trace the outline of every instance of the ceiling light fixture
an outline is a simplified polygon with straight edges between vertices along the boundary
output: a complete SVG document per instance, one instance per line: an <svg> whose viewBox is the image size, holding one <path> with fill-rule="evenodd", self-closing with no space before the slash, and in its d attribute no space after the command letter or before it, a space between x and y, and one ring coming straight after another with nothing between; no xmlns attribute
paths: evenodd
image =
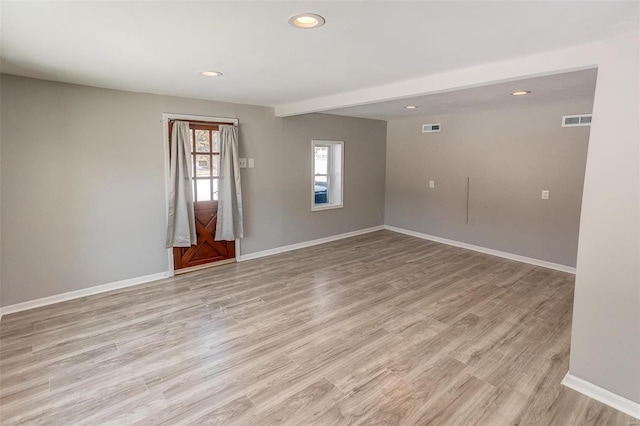
<svg viewBox="0 0 640 426"><path fill-rule="evenodd" d="M518 91L511 93L511 95L516 96L521 96L526 95L531 93L531 91Z"/></svg>
<svg viewBox="0 0 640 426"><path fill-rule="evenodd" d="M202 75L210 77L214 77L221 76L222 74L221 72L215 71L205 71L201 73Z"/></svg>
<svg viewBox="0 0 640 426"><path fill-rule="evenodd" d="M414 105L409 105L404 107L406 108L404 109L417 109L418 107Z"/></svg>
<svg viewBox="0 0 640 426"><path fill-rule="evenodd" d="M305 13L299 14L290 17L288 21L290 25L296 28L305 29L309 29L321 27L325 24L325 19L321 16L316 14L310 13Z"/></svg>

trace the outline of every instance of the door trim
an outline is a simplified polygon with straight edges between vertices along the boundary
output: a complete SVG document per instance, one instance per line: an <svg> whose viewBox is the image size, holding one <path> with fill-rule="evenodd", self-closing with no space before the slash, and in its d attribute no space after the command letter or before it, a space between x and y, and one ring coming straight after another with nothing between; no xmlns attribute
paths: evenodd
<svg viewBox="0 0 640 426"><path fill-rule="evenodd" d="M168 220L169 200L170 159L169 146L169 134L168 129L170 120L190 120L207 122L224 123L232 124L238 127L239 123L239 118L216 117L173 113L162 113L163 140L164 162L165 184L165 224ZM173 253L173 248L166 249L168 258L169 276L175 276ZM236 260L240 255L240 239L235 239Z"/></svg>

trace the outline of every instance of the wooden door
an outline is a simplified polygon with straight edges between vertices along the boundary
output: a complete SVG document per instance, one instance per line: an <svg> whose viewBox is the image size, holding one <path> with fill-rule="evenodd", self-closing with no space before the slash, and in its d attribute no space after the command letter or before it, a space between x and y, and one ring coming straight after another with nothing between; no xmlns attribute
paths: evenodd
<svg viewBox="0 0 640 426"><path fill-rule="evenodd" d="M191 268L201 267L215 262L228 261L235 258L235 241L214 241L217 218L218 196L219 161L218 124L210 123L190 122L191 142L191 155L193 174L194 207L197 242L194 246L173 249L175 271ZM170 136L173 123L170 122L169 132Z"/></svg>

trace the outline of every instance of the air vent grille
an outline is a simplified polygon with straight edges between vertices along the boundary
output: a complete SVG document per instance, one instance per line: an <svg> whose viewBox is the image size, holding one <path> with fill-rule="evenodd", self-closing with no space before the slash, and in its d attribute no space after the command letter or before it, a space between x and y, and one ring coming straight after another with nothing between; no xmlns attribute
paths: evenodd
<svg viewBox="0 0 640 426"><path fill-rule="evenodd" d="M580 115L570 115L562 117L562 127L590 126L592 121L592 114L582 114Z"/></svg>
<svg viewBox="0 0 640 426"><path fill-rule="evenodd" d="M440 132L441 130L441 124L439 123L435 123L433 124L423 124L422 127L422 131L423 133Z"/></svg>

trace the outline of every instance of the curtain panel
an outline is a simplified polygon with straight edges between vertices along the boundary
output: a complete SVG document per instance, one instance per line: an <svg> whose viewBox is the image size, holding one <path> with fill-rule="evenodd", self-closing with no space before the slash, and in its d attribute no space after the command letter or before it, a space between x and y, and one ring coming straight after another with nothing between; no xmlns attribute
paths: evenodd
<svg viewBox="0 0 640 426"><path fill-rule="evenodd" d="M188 122L174 121L171 138L171 153L169 195L169 205L166 244L166 248L177 247L189 247L197 243L193 198L190 130Z"/></svg>
<svg viewBox="0 0 640 426"><path fill-rule="evenodd" d="M241 181L239 164L238 141L238 127L231 125L220 125L219 130L220 152L220 164L218 194L218 205L216 230L214 239L218 241L232 241L243 236L243 220L241 186Z"/></svg>

